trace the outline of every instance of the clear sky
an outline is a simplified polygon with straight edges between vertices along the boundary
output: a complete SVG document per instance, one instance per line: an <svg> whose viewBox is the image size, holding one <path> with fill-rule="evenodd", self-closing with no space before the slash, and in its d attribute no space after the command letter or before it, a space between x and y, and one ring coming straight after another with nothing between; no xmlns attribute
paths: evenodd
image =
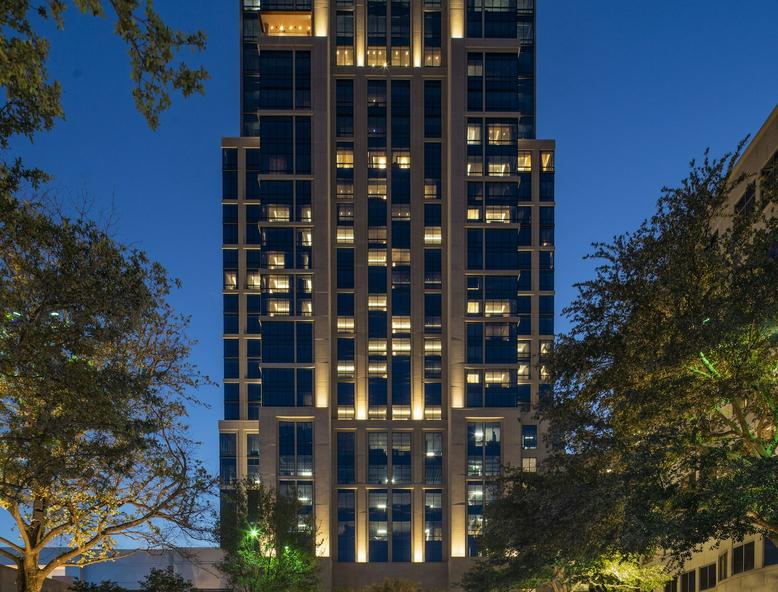
<svg viewBox="0 0 778 592"><path fill-rule="evenodd" d="M633 228L653 210L660 186L677 183L684 175L689 161L709 146L715 155L731 149L747 134L755 132L778 101L778 3L774 0L658 0L650 3L633 0L538 0L538 137L557 140L557 310L572 298L572 284L587 277L591 266L580 261L591 243ZM175 108L163 115L159 131L151 132L133 108L125 48L111 33L109 23L69 13L65 31L55 35L50 73L63 83L66 120L28 146L19 146L26 159L55 175L51 190L68 200L87 195L96 214L112 213L117 238L147 251L184 284L173 300L176 308L192 316L191 336L199 341L193 357L205 373L221 380L220 137L239 135L239 49L237 0L157 0L156 5L177 27L205 29L209 47L201 59L212 75L205 97L175 101ZM212 408L192 410L193 435L202 442L201 455L209 469L217 470L217 421L221 414L221 390L213 387L200 395Z"/></svg>

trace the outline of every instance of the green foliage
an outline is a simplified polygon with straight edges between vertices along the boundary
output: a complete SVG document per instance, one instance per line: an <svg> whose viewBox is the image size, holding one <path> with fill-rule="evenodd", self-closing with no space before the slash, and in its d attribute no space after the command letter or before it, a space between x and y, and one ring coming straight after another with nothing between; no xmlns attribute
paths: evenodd
<svg viewBox="0 0 778 592"><path fill-rule="evenodd" d="M213 480L195 459L186 424L186 403L193 402L192 393L209 382L188 361L191 343L184 335L188 320L175 314L166 300L174 284L162 268L139 251L122 246L88 219L60 219L35 206L18 203L8 196L0 196L0 459L0 509L7 512L17 532L0 538L0 552L19 566L19 590L36 592L46 575L61 565L81 565L115 556L114 541L119 534L156 543L167 533L161 525L178 526L196 535L206 509L199 496L211 488ZM66 548L47 562L41 561L41 552L52 545Z"/></svg>
<svg viewBox="0 0 778 592"><path fill-rule="evenodd" d="M221 569L228 578L233 589L237 592L313 592L318 590L317 562L315 554L315 529L313 525L300 519L300 504L296 498L282 496L260 485L238 483L235 490L236 528L223 542L226 553Z"/></svg>
<svg viewBox="0 0 778 592"><path fill-rule="evenodd" d="M609 243L596 245L592 257L600 261L595 278L578 286L579 295L566 312L573 322L573 331L559 340L551 364L557 380L554 402L544 413L551 423L558 450L598 459L627 486L622 492L624 505L643 508L641 517L655 543L679 559L705 540L738 537L755 530L778 535L778 334L778 219L774 216L778 193L764 182L756 206L732 217L732 203L751 179L733 178L733 166L738 153L692 165L690 174L678 188L664 190L654 216L633 233L619 236Z"/></svg>
<svg viewBox="0 0 778 592"><path fill-rule="evenodd" d="M79 580L75 580L75 582L70 585L69 590L72 592L127 592L126 589L111 581L103 581L97 584L86 582Z"/></svg>
<svg viewBox="0 0 778 592"><path fill-rule="evenodd" d="M141 592L194 592L191 583L175 572L171 567L164 570L155 568L139 583Z"/></svg>
<svg viewBox="0 0 778 592"><path fill-rule="evenodd" d="M67 0L44 0L38 3L27 0L4 0L0 13L0 84L5 101L0 108L0 151L7 151L11 137L22 136L31 139L38 132L51 129L57 119L63 116L60 82L49 80L47 68L50 43L42 31L48 21L53 21L59 29L64 29ZM185 96L203 92L208 73L202 68L194 68L175 57L184 49L204 50L206 40L203 32L183 33L168 26L154 9L152 0L72 0L73 6L82 13L101 18L109 15L114 22L114 32L127 45L134 89L133 96L136 106L151 128L157 128L160 114L170 106L170 95L174 90ZM40 171L24 169L19 162L1 162L0 167L0 182L8 188L8 184L26 180L38 182L46 178Z"/></svg>
<svg viewBox="0 0 778 592"><path fill-rule="evenodd" d="M650 582L663 574L643 571L643 559L656 557L660 549L671 564L684 560L695 547L711 539L736 538L755 531L778 535L778 332L778 220L773 216L778 200L776 189L764 184L756 207L732 217L732 196L739 196L748 179L732 177L736 154L692 164L690 174L679 187L664 189L655 214L633 233L617 236L608 244L596 244L592 257L600 262L593 279L578 285L578 296L566 311L573 329L559 339L549 364L556 380L553 399L540 410L541 419L550 422L553 451L539 474L508 473L501 483L503 494L487 508L484 535L485 557L464 580L469 591L511 590L552 581L562 591L583 583L608 590L643 589L616 586L609 578L634 573Z"/></svg>

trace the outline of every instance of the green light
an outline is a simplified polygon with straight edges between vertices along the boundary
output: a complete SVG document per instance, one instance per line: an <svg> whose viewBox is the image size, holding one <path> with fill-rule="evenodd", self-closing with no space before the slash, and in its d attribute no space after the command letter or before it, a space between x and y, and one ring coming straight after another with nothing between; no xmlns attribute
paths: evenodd
<svg viewBox="0 0 778 592"><path fill-rule="evenodd" d="M248 532L248 536L253 539L255 539L259 536L259 532L257 528L256 527L252 527Z"/></svg>

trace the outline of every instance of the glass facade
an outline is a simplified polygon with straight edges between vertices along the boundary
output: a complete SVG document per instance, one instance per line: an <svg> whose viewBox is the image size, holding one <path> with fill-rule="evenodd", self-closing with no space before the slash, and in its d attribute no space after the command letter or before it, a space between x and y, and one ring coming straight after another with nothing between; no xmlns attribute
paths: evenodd
<svg viewBox="0 0 778 592"><path fill-rule="evenodd" d="M221 487L229 490L239 478L271 487L300 500L300 524L317 524L317 554L333 559L333 577L369 563L447 563L476 555L491 485L505 463L533 471L544 454L542 427L532 422L536 404L551 391L546 359L554 336L555 143L535 138L535 13L533 0L466 0L458 12L438 0L337 0L313 3L309 0L242 0L240 137L223 139L221 204L224 403L220 434Z"/></svg>

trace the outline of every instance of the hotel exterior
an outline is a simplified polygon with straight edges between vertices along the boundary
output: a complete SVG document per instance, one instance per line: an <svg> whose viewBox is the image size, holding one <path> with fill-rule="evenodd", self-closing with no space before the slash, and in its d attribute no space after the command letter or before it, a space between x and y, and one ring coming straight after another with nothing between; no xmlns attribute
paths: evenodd
<svg viewBox="0 0 778 592"><path fill-rule="evenodd" d="M296 496L304 506L300 518L315 523L325 585L354 588L392 576L417 581L430 588L443 589L458 582L477 550L488 481L506 464L534 471L543 455L543 426L536 423L534 409L548 387L544 359L554 334L554 141L535 139L535 8L533 0L244 0L235 6L241 16L241 137L223 138L224 418L219 424L222 488L228 491L238 479L258 482Z"/></svg>

